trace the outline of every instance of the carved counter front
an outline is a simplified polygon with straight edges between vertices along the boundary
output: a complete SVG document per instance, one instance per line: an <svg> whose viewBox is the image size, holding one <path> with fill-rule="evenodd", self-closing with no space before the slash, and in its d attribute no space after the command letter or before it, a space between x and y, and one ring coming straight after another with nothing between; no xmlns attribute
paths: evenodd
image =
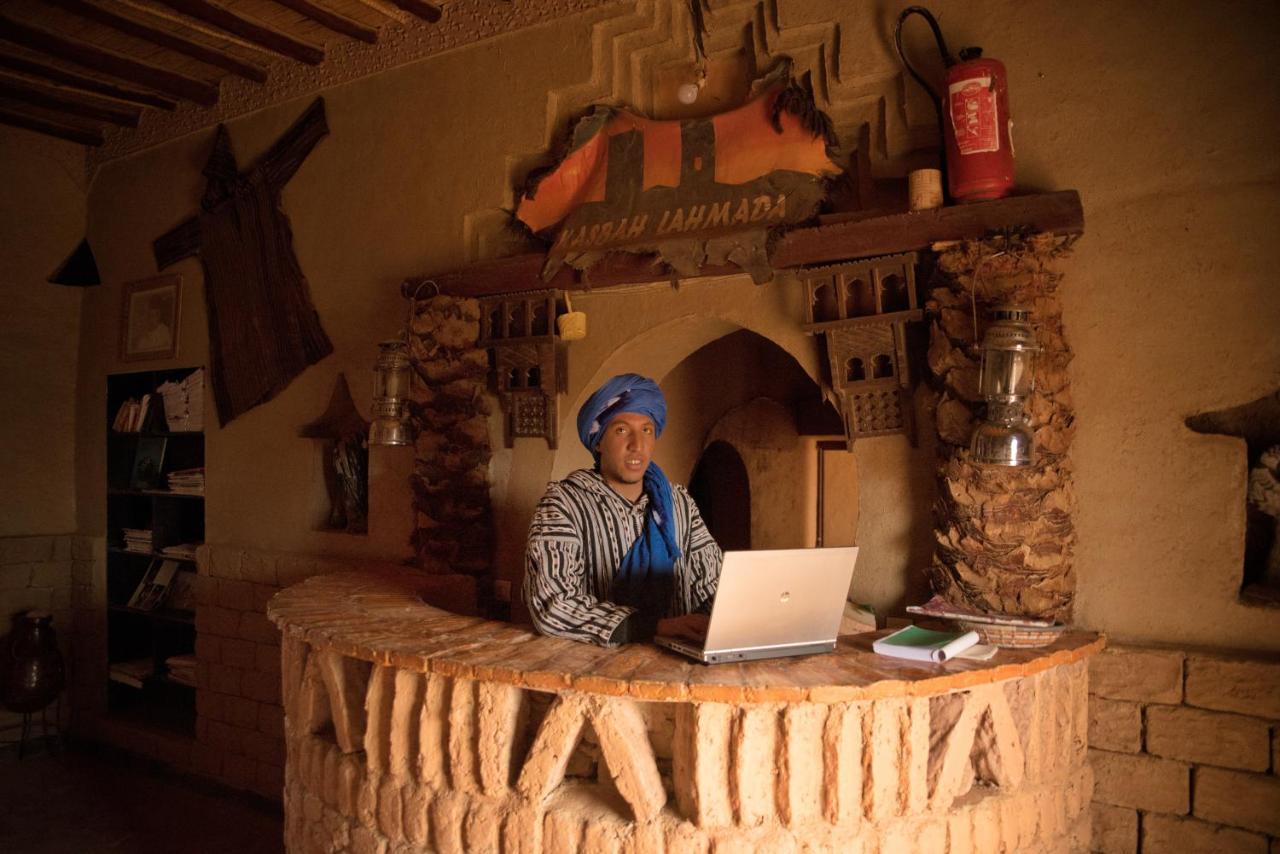
<svg viewBox="0 0 1280 854"><path fill-rule="evenodd" d="M422 575L342 574L312 578L275 596L267 613L282 631L286 746L286 842L290 852L799 852L1085 851L1088 846L1092 776L1087 761L1087 658L1102 646L1094 635L1067 635L1046 650L1003 651L991 660L925 665L882 658L869 650L873 635L843 637L833 655L705 667L644 644L607 650L535 635L516 626L450 614L422 603L418 593Z"/></svg>

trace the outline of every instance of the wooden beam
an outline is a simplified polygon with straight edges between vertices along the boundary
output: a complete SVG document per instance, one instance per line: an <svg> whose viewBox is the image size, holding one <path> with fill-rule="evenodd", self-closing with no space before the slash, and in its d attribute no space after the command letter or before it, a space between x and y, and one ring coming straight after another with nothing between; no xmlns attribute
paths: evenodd
<svg viewBox="0 0 1280 854"><path fill-rule="evenodd" d="M0 123L67 140L89 146L100 146L103 141L101 135L96 129L75 125L68 125L51 121L22 112L0 107Z"/></svg>
<svg viewBox="0 0 1280 854"><path fill-rule="evenodd" d="M0 96L45 108L127 127L137 127L140 109L121 107L103 99L33 82L23 78L0 73Z"/></svg>
<svg viewBox="0 0 1280 854"><path fill-rule="evenodd" d="M370 44L375 44L378 39L378 31L350 18L340 14L309 0L274 0L279 4L301 14L333 31Z"/></svg>
<svg viewBox="0 0 1280 854"><path fill-rule="evenodd" d="M1078 192L1071 190L953 206L931 211L889 215L794 230L785 235L774 248L769 262L775 270L851 260L924 248L941 241L979 238L1008 230L1072 234L1083 233L1083 212ZM657 256L612 252L581 274L565 264L549 282L540 276L547 259L546 253L533 253L478 263L469 267L429 276L445 294L474 297L551 288L578 290L622 284L660 281L676 277ZM698 275L712 276L742 273L737 267L703 267Z"/></svg>
<svg viewBox="0 0 1280 854"><path fill-rule="evenodd" d="M152 93L119 86L97 79L65 71L59 67L0 53L0 68L16 71L29 76L42 78L87 92L93 92L117 99L171 111L176 108L176 102Z"/></svg>
<svg viewBox="0 0 1280 854"><path fill-rule="evenodd" d="M189 40L169 31L155 27L139 18L95 5L87 0L45 0L49 4L57 6L82 17L129 35L185 55L210 65L224 69L244 78L260 83L267 79L267 71L260 66L246 61L220 50Z"/></svg>
<svg viewBox="0 0 1280 854"><path fill-rule="evenodd" d="M1011 197L992 201L955 205L928 211L912 212L794 230L783 236L773 248L770 260L775 269L834 262L926 248L935 242L979 238L999 231L1013 229L1055 233L1082 233L1084 225L1083 210L1078 192L1071 190L1052 193Z"/></svg>
<svg viewBox="0 0 1280 854"><path fill-rule="evenodd" d="M394 5L402 10L410 13L431 23L437 22L441 17L441 10L438 6L424 0L390 0Z"/></svg>
<svg viewBox="0 0 1280 854"><path fill-rule="evenodd" d="M196 102L203 106L211 106L217 101L218 93L217 87L131 58L114 52L0 15L0 38L112 76Z"/></svg>
<svg viewBox="0 0 1280 854"><path fill-rule="evenodd" d="M318 65L323 61L325 53L322 48L255 21L207 0L160 0L167 6L182 14L198 19L278 54L311 65Z"/></svg>
<svg viewBox="0 0 1280 854"><path fill-rule="evenodd" d="M551 282L542 282L541 273L547 257L541 253L528 254L478 263L465 268L427 277L436 282L442 293L460 296L476 297L501 293L549 288L578 289L573 269L565 266Z"/></svg>

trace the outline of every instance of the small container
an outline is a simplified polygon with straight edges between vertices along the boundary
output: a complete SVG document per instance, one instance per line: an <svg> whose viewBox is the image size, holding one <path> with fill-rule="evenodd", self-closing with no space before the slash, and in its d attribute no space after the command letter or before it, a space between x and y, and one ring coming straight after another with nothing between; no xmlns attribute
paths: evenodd
<svg viewBox="0 0 1280 854"><path fill-rule="evenodd" d="M585 312L573 310L569 294L566 290L565 295L566 313L559 316L556 321L560 338L565 341L576 341L585 339L587 335L587 316Z"/></svg>
<svg viewBox="0 0 1280 854"><path fill-rule="evenodd" d="M62 655L58 647L50 613L31 609L15 619L4 662L3 701L5 708L15 712L28 713L42 709L56 698L65 685L65 672Z"/></svg>
<svg viewBox="0 0 1280 854"><path fill-rule="evenodd" d="M943 196L941 170L925 168L911 171L908 176L909 202L911 211L919 211L936 209L943 205Z"/></svg>

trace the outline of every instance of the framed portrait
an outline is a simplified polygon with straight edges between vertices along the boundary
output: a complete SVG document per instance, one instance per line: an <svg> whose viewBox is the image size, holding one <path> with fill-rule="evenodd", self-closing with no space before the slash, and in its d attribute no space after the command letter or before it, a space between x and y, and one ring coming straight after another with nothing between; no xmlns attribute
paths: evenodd
<svg viewBox="0 0 1280 854"><path fill-rule="evenodd" d="M123 294L120 355L124 361L171 359L177 356L181 279L180 275L165 275L126 283Z"/></svg>

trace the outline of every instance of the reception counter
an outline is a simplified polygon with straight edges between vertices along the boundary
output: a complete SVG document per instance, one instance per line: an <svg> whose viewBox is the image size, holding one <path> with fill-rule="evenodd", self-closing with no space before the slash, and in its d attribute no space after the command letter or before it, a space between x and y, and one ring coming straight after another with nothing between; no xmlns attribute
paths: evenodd
<svg viewBox="0 0 1280 854"><path fill-rule="evenodd" d="M872 634L842 637L834 654L704 667L646 644L604 649L537 635L512 625L451 614L422 603L423 575L405 574L339 574L312 578L275 596L267 612L281 630L287 750L285 804L288 851L425 852L904 852L1087 851L1092 776L1087 763L1087 658L1103 645L1095 635L1069 634L1043 650L1002 651L992 660L925 665L884 658L871 652Z"/></svg>

